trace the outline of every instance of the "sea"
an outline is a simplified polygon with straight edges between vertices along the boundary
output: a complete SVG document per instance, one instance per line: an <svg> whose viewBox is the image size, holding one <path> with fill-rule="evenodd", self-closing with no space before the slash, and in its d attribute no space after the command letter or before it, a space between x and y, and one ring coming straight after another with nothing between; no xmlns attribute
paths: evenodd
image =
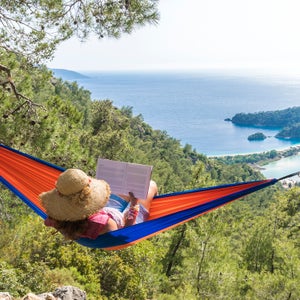
<svg viewBox="0 0 300 300"><path fill-rule="evenodd" d="M248 113L279 110L300 105L300 77L290 77L255 74L235 73L217 71L181 72L177 71L159 72L81 72L77 77L75 72L73 77L56 69L55 75L64 79L76 81L81 86L91 92L92 99L97 100L110 99L116 107L131 107L134 115L141 115L145 121L154 129L162 130L172 137L180 141L182 146L189 144L198 152L210 156L217 156L256 153L273 150L280 150L300 144L300 140L285 140L274 138L279 129L237 126L226 120L231 118L238 113ZM264 141L248 141L248 136L257 132L263 132L267 137ZM300 156L293 161L293 166L298 163L300 171ZM272 164L273 174L281 176L282 172L277 173ZM283 170L283 175L290 170Z"/></svg>

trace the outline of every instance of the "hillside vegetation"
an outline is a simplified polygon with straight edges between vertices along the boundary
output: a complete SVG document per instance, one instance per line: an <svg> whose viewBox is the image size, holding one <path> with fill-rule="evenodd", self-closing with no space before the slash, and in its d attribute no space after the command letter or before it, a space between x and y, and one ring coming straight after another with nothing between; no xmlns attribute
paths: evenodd
<svg viewBox="0 0 300 300"><path fill-rule="evenodd" d="M276 136L277 138L292 139L300 139L300 107L293 107L282 110L271 111L252 113L239 113L234 116L231 120L235 125L246 126L264 127L277 128L281 128L280 132Z"/></svg>
<svg viewBox="0 0 300 300"><path fill-rule="evenodd" d="M123 250L109 252L98 249L90 249L65 241L62 236L45 227L41 219L4 187L0 186L0 291L6 291L17 297L30 292L39 293L52 290L61 285L74 285L86 291L89 299L248 299L300 299L299 283L300 277L299 212L300 204L299 189L283 190L278 185L263 190L192 221ZM72 167L80 168L94 176L97 157L154 165L153 178L158 184L161 193L234 182L261 179L261 175L244 163L226 164L215 159L210 159L192 149L190 145L181 146L179 141L171 137L164 131L154 130L144 122L142 115L134 116L131 107L115 108L112 99L90 99L90 93L76 84L54 78L51 72L44 67L24 68L21 59L3 54L2 59L13 72L18 70L20 76L15 81L20 93L27 95L32 101L23 102L8 89L0 91L1 100L0 109L0 142L65 168Z"/></svg>
<svg viewBox="0 0 300 300"><path fill-rule="evenodd" d="M232 119L233 124L241 125L261 126L270 127L275 127L275 128L288 126L300 122L300 107L294 107L281 110L271 111L252 113L237 113Z"/></svg>

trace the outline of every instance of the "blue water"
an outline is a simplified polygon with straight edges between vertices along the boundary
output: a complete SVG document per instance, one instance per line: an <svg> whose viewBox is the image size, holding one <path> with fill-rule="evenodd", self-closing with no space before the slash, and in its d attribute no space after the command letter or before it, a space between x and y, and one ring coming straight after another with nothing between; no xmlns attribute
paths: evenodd
<svg viewBox="0 0 300 300"><path fill-rule="evenodd" d="M83 72L90 77L77 79L78 84L91 91L93 99L111 99L116 107L128 106L133 108L134 115L141 114L146 122L154 128L165 131L171 136L181 141L181 145L189 144L199 152L211 156L218 155L251 153L286 148L296 144L300 144L300 141L293 141L278 140L274 136L279 130L262 129L236 126L223 120L229 118L240 112L256 112L270 110L278 110L300 105L300 81L276 78L221 74L222 73L124 73L95 73ZM263 141L248 142L247 136L259 131L269 137Z"/></svg>
<svg viewBox="0 0 300 300"><path fill-rule="evenodd" d="M260 172L267 178L279 178L284 176L288 174L291 174L297 172L300 174L300 155L299 153L296 155L284 158L281 159L270 163L267 165L263 167L266 168ZM300 182L300 178L299 176L295 176L291 178L295 181Z"/></svg>

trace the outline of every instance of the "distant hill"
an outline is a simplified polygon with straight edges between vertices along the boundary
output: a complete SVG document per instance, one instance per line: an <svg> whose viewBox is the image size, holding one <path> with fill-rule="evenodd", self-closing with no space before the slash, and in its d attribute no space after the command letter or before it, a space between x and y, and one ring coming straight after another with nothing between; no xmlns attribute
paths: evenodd
<svg viewBox="0 0 300 300"><path fill-rule="evenodd" d="M234 116L231 120L235 125L247 126L266 127L273 127L278 128L292 125L300 122L300 107L293 107L282 110L270 111L254 113L239 113Z"/></svg>
<svg viewBox="0 0 300 300"><path fill-rule="evenodd" d="M271 111L254 113L239 113L234 116L231 120L235 125L247 126L262 127L279 128L282 130L274 137L285 139L300 139L300 107L293 107L282 110ZM263 135L257 135L257 133L247 138L250 140L264 139ZM224 119L227 121L230 119Z"/></svg>
<svg viewBox="0 0 300 300"><path fill-rule="evenodd" d="M89 77L80 73L74 71L63 69L51 69L55 76L55 77L60 78L62 78L64 80L74 80L78 79L89 78Z"/></svg>

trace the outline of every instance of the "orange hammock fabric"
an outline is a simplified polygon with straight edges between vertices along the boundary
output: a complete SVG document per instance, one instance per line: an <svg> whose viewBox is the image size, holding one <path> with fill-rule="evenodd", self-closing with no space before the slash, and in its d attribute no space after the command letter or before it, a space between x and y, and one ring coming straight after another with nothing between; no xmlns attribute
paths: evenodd
<svg viewBox="0 0 300 300"><path fill-rule="evenodd" d="M248 194L256 191L277 182L277 179L264 180L218 186L168 194L158 196L153 200L150 212L150 218L145 222L104 234L95 240L83 238L77 241L81 244L88 247L111 249L121 249L142 240L195 218L207 212ZM24 153L0 144L0 181L13 192L18 196L31 208L44 219L47 217L44 209L41 205L38 196L41 192L53 189L58 176L64 169Z"/></svg>

